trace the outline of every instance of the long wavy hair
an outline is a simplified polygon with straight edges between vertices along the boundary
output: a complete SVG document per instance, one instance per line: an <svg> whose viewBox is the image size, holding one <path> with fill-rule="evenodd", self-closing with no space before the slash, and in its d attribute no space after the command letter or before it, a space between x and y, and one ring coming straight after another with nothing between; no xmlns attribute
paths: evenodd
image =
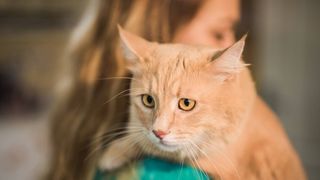
<svg viewBox="0 0 320 180"><path fill-rule="evenodd" d="M200 1L188 0L103 0L92 2L87 12L73 34L70 43L69 60L72 61L72 83L67 95L62 101L53 116L51 130L52 148L53 146L52 162L49 177L48 179L61 180L71 180L92 179L96 168L96 163L103 148L103 135L109 132L113 129L123 127L127 121L128 115L128 96L122 96L129 93L128 89L130 80L130 75L126 69L124 60L120 51L119 38L117 28L117 24L122 25L125 29L141 36L151 41L164 42L170 42L178 28L190 20L195 14L200 5Z"/></svg>

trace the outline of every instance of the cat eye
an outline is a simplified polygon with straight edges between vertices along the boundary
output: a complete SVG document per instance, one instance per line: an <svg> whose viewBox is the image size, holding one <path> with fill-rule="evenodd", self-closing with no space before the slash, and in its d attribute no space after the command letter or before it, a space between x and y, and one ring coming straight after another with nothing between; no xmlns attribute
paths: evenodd
<svg viewBox="0 0 320 180"><path fill-rule="evenodd" d="M196 102L197 101L186 98L181 98L178 103L179 110L180 109L184 111L190 111L195 107L196 103Z"/></svg>
<svg viewBox="0 0 320 180"><path fill-rule="evenodd" d="M142 101L143 105L149 108L154 108L155 104L155 102L152 96L151 96L147 94L144 94L140 97L142 97Z"/></svg>

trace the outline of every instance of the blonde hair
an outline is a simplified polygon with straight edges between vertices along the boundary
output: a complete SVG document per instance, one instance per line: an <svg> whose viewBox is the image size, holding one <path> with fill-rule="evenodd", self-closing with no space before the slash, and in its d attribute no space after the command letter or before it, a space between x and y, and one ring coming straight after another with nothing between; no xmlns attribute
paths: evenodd
<svg viewBox="0 0 320 180"><path fill-rule="evenodd" d="M117 24L122 25L126 29L151 41L164 42L170 42L178 28L191 19L196 12L199 6L199 1L167 0L104 0L99 2L97 1L93 4L75 32L71 42L70 56L73 64L73 84L67 97L56 112L52 120L52 125L51 132L53 151L52 163L49 176L49 179L61 180L65 179L69 180L76 179L92 179L95 171L96 162L99 157L99 153L95 153L95 149L101 149L102 142L98 141L92 145L102 135L111 130L111 127L120 127L124 126L128 118L128 105L129 101L127 96L114 98L119 92L123 92L129 88L129 78L120 78L123 77L130 77L125 67L125 63L119 49L119 38L117 30Z"/></svg>

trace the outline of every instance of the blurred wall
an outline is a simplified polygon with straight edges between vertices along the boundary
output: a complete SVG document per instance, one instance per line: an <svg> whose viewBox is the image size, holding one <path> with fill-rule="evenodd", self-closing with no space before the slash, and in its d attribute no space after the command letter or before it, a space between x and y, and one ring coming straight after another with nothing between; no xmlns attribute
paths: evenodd
<svg viewBox="0 0 320 180"><path fill-rule="evenodd" d="M263 95L268 102L281 118L290 138L300 154L310 179L320 179L320 133L319 129L320 125L320 62L319 58L320 42L320 12L319 14L320 1L314 0L305 1L297 0L258 0L254 2L253 21L252 25L255 32L255 54L259 71L257 72L258 84Z"/></svg>
<svg viewBox="0 0 320 180"><path fill-rule="evenodd" d="M62 84L69 70L68 63L63 57L71 30L76 24L85 6L85 0L70 0L66 1L60 0L26 0L20 1L4 0L0 0L0 97L0 116L7 115L18 115L32 113L42 111L51 102L56 90L56 83Z"/></svg>
<svg viewBox="0 0 320 180"><path fill-rule="evenodd" d="M48 167L48 161L50 156L48 116L47 111L51 110L50 108L60 91L68 82L68 72L70 72L69 62L63 56L70 33L80 18L83 10L86 4L84 0L22 0L18 1L14 0L0 0L0 180L33 180L42 179Z"/></svg>

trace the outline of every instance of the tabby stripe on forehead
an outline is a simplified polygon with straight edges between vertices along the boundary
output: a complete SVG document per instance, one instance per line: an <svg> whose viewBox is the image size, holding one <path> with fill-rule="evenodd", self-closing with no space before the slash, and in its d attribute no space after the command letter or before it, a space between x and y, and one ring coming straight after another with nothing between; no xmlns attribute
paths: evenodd
<svg viewBox="0 0 320 180"><path fill-rule="evenodd" d="M181 61L182 59L182 65L184 69L186 69L185 60L185 58L183 56L183 52L179 52L179 54L177 56L177 60L178 60L176 64L176 68L177 68Z"/></svg>
<svg viewBox="0 0 320 180"><path fill-rule="evenodd" d="M181 59L180 58L179 54L177 59L175 68L177 69Z"/></svg>
<svg viewBox="0 0 320 180"><path fill-rule="evenodd" d="M164 98L165 98L167 93L166 94L167 90L166 89L169 82L169 79L170 75L168 75L172 73L172 70L169 65L167 72L168 73L165 73L164 79L162 84L163 88L163 93L162 91L163 97ZM168 70L171 69L171 71Z"/></svg>
<svg viewBox="0 0 320 180"><path fill-rule="evenodd" d="M182 64L184 69L186 69L185 60L186 59L183 59Z"/></svg>

